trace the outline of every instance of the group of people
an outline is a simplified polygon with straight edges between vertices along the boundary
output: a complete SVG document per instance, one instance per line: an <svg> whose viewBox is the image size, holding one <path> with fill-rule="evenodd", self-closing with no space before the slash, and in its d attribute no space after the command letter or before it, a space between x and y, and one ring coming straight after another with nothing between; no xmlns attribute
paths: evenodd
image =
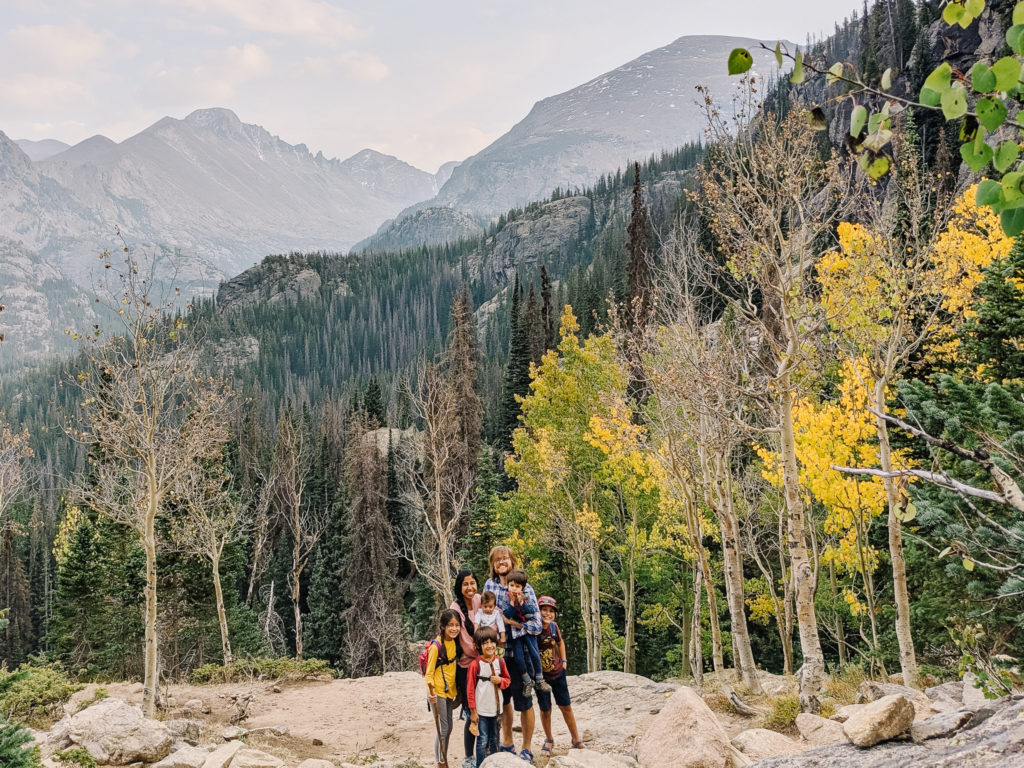
<svg viewBox="0 0 1024 768"><path fill-rule="evenodd" d="M472 571L460 571L455 582L455 601L440 616L440 635L429 645L424 671L430 705L436 721L435 758L439 768L447 765L448 744L454 728L456 709L461 706L466 758L462 768L478 767L487 755L499 751L516 753L512 737L514 712L520 712L522 746L518 753L528 763L533 764L532 740L535 723L533 696L536 692L545 738L541 753L550 755L554 745L551 724L552 699L559 708L569 730L573 748L584 748L575 720L566 680L566 650L556 622L557 602L547 595L538 598L510 548L498 545L489 552L490 574L481 593Z"/></svg>

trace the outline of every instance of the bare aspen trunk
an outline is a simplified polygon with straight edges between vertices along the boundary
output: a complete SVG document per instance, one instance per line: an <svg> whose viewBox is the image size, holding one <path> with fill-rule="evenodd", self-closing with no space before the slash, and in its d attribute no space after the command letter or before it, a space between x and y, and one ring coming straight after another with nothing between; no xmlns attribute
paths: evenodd
<svg viewBox="0 0 1024 768"><path fill-rule="evenodd" d="M601 612L600 605L600 556L598 544L595 540L591 545L590 562L591 567L590 606L590 619L594 634L593 647L593 656L591 660L592 671L597 671L601 669L602 665Z"/></svg>
<svg viewBox="0 0 1024 768"><path fill-rule="evenodd" d="M300 607L300 587L301 567L300 563L301 551L300 552L301 542L299 535L295 535L293 543L293 565L291 577L291 593L295 630L296 660L301 662L303 658L302 618ZM299 509L297 504L293 512L295 516L295 531L301 531L299 520Z"/></svg>
<svg viewBox="0 0 1024 768"><path fill-rule="evenodd" d="M635 673L635 609L636 575L635 553L638 534L635 513L631 521L631 545L627 563L627 575L624 606L625 618L625 638L623 671L627 673Z"/></svg>
<svg viewBox="0 0 1024 768"><path fill-rule="evenodd" d="M685 660L684 673L686 668L689 668L692 678L693 674L692 656L690 648L692 632L692 611L690 611L685 599L681 599L680 611L681 614L679 624L681 649Z"/></svg>
<svg viewBox="0 0 1024 768"><path fill-rule="evenodd" d="M916 687L918 683L918 672L910 620L910 605L906 574L906 564L903 550L901 522L897 514L900 502L895 480L891 477L884 477L883 481L888 505L888 540L893 576L894 598L896 609L895 628L900 651L900 662L904 685ZM887 425L884 419L876 416L876 426L879 442L879 454L881 469L887 473L893 471ZM885 413L884 376L876 384L874 390L874 409L880 413Z"/></svg>
<svg viewBox="0 0 1024 768"><path fill-rule="evenodd" d="M833 629L837 642L838 648L839 662L841 667L847 663L847 652L843 622L837 610L834 616ZM833 602L838 604L839 596L839 591L835 571L834 563L829 562L829 581Z"/></svg>
<svg viewBox="0 0 1024 768"><path fill-rule="evenodd" d="M590 609L590 600L587 583L586 564L586 558L583 551L575 552L576 567L579 585L580 612L584 624L587 672L597 671L592 667L594 639L594 631Z"/></svg>
<svg viewBox="0 0 1024 768"><path fill-rule="evenodd" d="M219 570L220 557L215 553L212 558L212 574L214 583L216 603L216 607L220 629L222 644L223 665L230 665L233 660L230 643L226 613Z"/></svg>
<svg viewBox="0 0 1024 768"><path fill-rule="evenodd" d="M155 514L150 516L146 522L145 534L142 539L146 562L144 654L143 713L147 718L154 718L156 714L156 701L159 682L157 622L157 584L155 518Z"/></svg>
<svg viewBox="0 0 1024 768"><path fill-rule="evenodd" d="M803 664L799 674L801 708L805 711L817 714L820 710L825 668L820 641L814 604L814 574L807 550L805 512L799 484L793 416L794 397L787 373L780 382L780 449L787 513L788 546L794 583L797 622L803 656Z"/></svg>
<svg viewBox="0 0 1024 768"><path fill-rule="evenodd" d="M712 638L712 645L713 667L719 681L719 685L726 685L723 647L721 633L718 618L717 602L712 575L703 546L698 548L699 563L703 574L709 611L709 622Z"/></svg>
<svg viewBox="0 0 1024 768"><path fill-rule="evenodd" d="M703 685L703 660L701 618L703 579L703 572L699 565L695 568L693 581L694 587L694 604L692 616L692 623L693 629L691 635L692 648L688 649L692 675L694 679L695 686L699 688Z"/></svg>

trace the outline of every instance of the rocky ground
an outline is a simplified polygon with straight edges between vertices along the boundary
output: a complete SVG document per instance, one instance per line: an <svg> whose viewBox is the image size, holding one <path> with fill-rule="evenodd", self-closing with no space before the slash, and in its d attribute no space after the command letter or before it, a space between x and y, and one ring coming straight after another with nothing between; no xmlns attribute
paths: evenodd
<svg viewBox="0 0 1024 768"><path fill-rule="evenodd" d="M923 692L888 683L863 682L857 693L858 703L840 708L831 720L802 713L788 735L762 728L764 717L735 715L719 693L701 694L677 681L659 683L637 676L612 671L570 677L573 704L588 750L566 750L570 739L557 711L554 716L556 749L552 760L538 755L543 736L539 729L533 745L539 764L555 768L735 768L752 765L780 768L983 765L987 768L1024 766L1024 696L989 700L970 685L948 683ZM166 705L159 722L141 718L141 685L104 685L108 698L96 700L97 685L87 687L66 704L66 716L49 731L35 734L50 768L56 768L53 751L71 746L83 746L103 765L166 768L340 768L371 765L375 768L409 768L432 765L433 722L426 708L422 679L414 671L373 678L289 683L256 680L243 684L172 686L161 692ZM765 674L763 684L771 696L790 691L794 681ZM505 755L487 759L484 768L519 768L523 761ZM452 738L452 768L461 765L461 739ZM756 707L764 707L765 699L748 699Z"/></svg>

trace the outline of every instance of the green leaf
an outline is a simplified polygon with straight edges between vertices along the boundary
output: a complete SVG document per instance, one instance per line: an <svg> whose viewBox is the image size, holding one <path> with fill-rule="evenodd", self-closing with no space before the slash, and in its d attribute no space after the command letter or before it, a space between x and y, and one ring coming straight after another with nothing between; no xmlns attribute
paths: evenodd
<svg viewBox="0 0 1024 768"><path fill-rule="evenodd" d="M884 155L879 155L870 162L866 170L867 174L871 179L876 180L885 175L888 171L890 166L890 162L888 157Z"/></svg>
<svg viewBox="0 0 1024 768"><path fill-rule="evenodd" d="M991 68L996 77L996 86L995 90L1002 91L1009 91L1016 87L1020 77L1021 71L1021 62L1014 56L1005 56L994 63Z"/></svg>
<svg viewBox="0 0 1024 768"><path fill-rule="evenodd" d="M1002 199L1002 188L1000 183L990 179L984 179L978 186L976 193L976 203L983 206L996 204Z"/></svg>
<svg viewBox="0 0 1024 768"><path fill-rule="evenodd" d="M819 106L805 113L805 118L813 130L822 131L827 129L828 125L823 111Z"/></svg>
<svg viewBox="0 0 1024 768"><path fill-rule="evenodd" d="M955 83L942 94L941 103L942 110L944 115L947 120L952 120L963 116L967 111L967 97L966 90L961 83Z"/></svg>
<svg viewBox="0 0 1024 768"><path fill-rule="evenodd" d="M1012 25L1024 24L1024 0L1016 4L1012 13Z"/></svg>
<svg viewBox="0 0 1024 768"><path fill-rule="evenodd" d="M983 98L978 101L975 110L979 121L989 132L993 132L1001 126L1007 114L1007 108L1001 98L996 97L994 98Z"/></svg>
<svg viewBox="0 0 1024 768"><path fill-rule="evenodd" d="M965 11L964 6L953 3L948 3L945 7L942 14L942 18L947 24L951 26L959 22Z"/></svg>
<svg viewBox="0 0 1024 768"><path fill-rule="evenodd" d="M919 96L921 103L926 106L932 107L939 106L941 99L941 93L926 87L922 87Z"/></svg>
<svg viewBox="0 0 1024 768"><path fill-rule="evenodd" d="M947 89L950 85L952 69L948 62L944 62L930 73L922 86L940 93Z"/></svg>
<svg viewBox="0 0 1024 768"><path fill-rule="evenodd" d="M1017 143L1013 141L1008 140L999 143L994 151L993 164L998 171L1003 172L1007 170L1016 160L1019 154L1019 147Z"/></svg>
<svg viewBox="0 0 1024 768"><path fill-rule="evenodd" d="M975 142L962 144L959 151L963 160L975 173L980 171L992 160L993 150L986 144L982 143L980 147L977 147Z"/></svg>
<svg viewBox="0 0 1024 768"><path fill-rule="evenodd" d="M774 51L777 64L781 69L783 63L783 56L781 46L781 41L778 41Z"/></svg>
<svg viewBox="0 0 1024 768"><path fill-rule="evenodd" d="M889 129L891 125L891 122L887 114L884 112L875 113L871 115L868 121L868 133L874 133L881 129Z"/></svg>
<svg viewBox="0 0 1024 768"><path fill-rule="evenodd" d="M982 62L977 62L971 69L970 74L972 87L975 92L982 93L988 93L996 89L996 77L990 68Z"/></svg>
<svg viewBox="0 0 1024 768"><path fill-rule="evenodd" d="M963 558L962 562L964 569L969 572L974 570L975 565L973 561L967 558Z"/></svg>
<svg viewBox="0 0 1024 768"><path fill-rule="evenodd" d="M851 113L850 134L853 138L857 138L861 132L867 119L867 109L862 105L856 105Z"/></svg>
<svg viewBox="0 0 1024 768"><path fill-rule="evenodd" d="M826 84L833 84L839 80L842 76L843 70L843 66L842 62L835 62L828 70L826 74Z"/></svg>
<svg viewBox="0 0 1024 768"><path fill-rule="evenodd" d="M1006 32L1006 39L1007 43L1012 50L1020 56L1024 47L1021 43L1024 42L1024 24L1015 24Z"/></svg>
<svg viewBox="0 0 1024 768"><path fill-rule="evenodd" d="M795 56L795 60L794 69L789 80L793 84L799 84L804 82L805 76L803 64L803 54L798 50Z"/></svg>
<svg viewBox="0 0 1024 768"><path fill-rule="evenodd" d="M730 54L728 60L728 71L729 75L743 74L749 70L753 64L753 60L752 56L748 50L744 48L735 48Z"/></svg>
<svg viewBox="0 0 1024 768"><path fill-rule="evenodd" d="M892 68L887 68L883 73L880 80L880 89L887 92L892 86L892 74L893 76Z"/></svg>
<svg viewBox="0 0 1024 768"><path fill-rule="evenodd" d="M965 10L965 15L970 17L968 24L980 15L985 10L985 0L967 0L964 6ZM966 27L961 21L962 26Z"/></svg>
<svg viewBox="0 0 1024 768"><path fill-rule="evenodd" d="M1024 192L1021 188L1021 182L1024 177L1024 173L1020 172L1013 172L1005 175L1000 183L1001 190L1004 201L1011 202L1024 196Z"/></svg>
<svg viewBox="0 0 1024 768"><path fill-rule="evenodd" d="M1002 229L1007 236L1014 237L1024 232L1024 207L1019 207L1002 211L1000 216Z"/></svg>
<svg viewBox="0 0 1024 768"><path fill-rule="evenodd" d="M916 507L911 501L909 501L904 508L902 518L902 522L907 523L913 521L916 517L917 512Z"/></svg>

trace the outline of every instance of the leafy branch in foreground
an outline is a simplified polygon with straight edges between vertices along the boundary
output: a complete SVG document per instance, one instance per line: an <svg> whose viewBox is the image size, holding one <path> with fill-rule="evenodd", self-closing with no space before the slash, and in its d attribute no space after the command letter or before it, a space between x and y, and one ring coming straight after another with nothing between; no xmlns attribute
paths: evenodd
<svg viewBox="0 0 1024 768"><path fill-rule="evenodd" d="M961 159L975 172L987 175L978 188L977 202L1000 212L1002 229L1012 237L1024 231L1024 173L1019 156L1024 124L1009 116L1013 107L1024 105L1024 0L1015 5L1005 39L1011 53L993 61L983 56L966 73L955 69L945 60L927 76L916 99L896 95L890 92L896 72L891 68L884 70L877 83L868 82L852 63L812 58L796 47L792 53L781 41L773 49L780 69L787 58L793 62L790 83L803 84L809 72L824 76L827 84L843 83L848 90L834 99L854 102L850 118L850 145L863 171L876 180L891 171L892 116L907 106L941 112L947 121L960 120ZM942 16L944 23L967 29L986 8L986 0L954 0L946 4ZM737 47L728 58L728 72L733 75L746 73L754 62L749 50ZM821 106L807 111L808 124L818 131L828 127ZM880 109L869 113L868 102L880 98L884 102ZM977 99L972 110L968 103Z"/></svg>

